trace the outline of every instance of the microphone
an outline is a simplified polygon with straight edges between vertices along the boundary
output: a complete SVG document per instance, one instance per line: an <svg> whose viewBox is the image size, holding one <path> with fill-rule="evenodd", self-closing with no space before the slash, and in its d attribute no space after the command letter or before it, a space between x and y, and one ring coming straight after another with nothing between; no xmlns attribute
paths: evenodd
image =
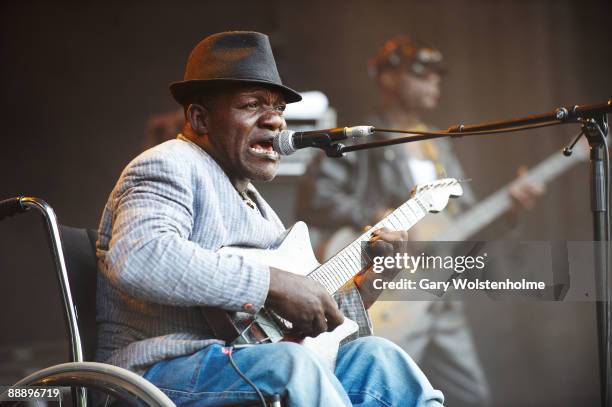
<svg viewBox="0 0 612 407"><path fill-rule="evenodd" d="M374 126L355 126L353 127L348 127L320 130L297 132L289 130L284 130L275 136L273 142L273 149L281 155L290 155L294 153L299 149L310 147L324 148L334 142L342 140L370 135L374 133Z"/></svg>

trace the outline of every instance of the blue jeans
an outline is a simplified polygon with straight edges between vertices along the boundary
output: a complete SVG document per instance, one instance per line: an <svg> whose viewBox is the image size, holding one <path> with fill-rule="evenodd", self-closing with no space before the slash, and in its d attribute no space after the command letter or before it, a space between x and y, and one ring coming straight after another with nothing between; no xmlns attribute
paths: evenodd
<svg viewBox="0 0 612 407"><path fill-rule="evenodd" d="M300 345L289 342L266 344L235 350L233 356L236 363L242 372L257 385L264 395L280 394L287 406L324 406L441 406L444 398L440 391L434 390L420 369L403 350L388 340L377 337L363 337L340 347L334 373L324 365L314 353ZM211 345L194 354L157 363L145 373L144 377L160 388L179 406L211 406L259 400L253 389L237 375L220 345Z"/></svg>

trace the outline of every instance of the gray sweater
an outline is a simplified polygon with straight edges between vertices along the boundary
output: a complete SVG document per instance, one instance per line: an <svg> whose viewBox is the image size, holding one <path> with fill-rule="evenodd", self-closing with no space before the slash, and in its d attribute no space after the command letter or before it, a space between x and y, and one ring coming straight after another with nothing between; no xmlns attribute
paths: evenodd
<svg viewBox="0 0 612 407"><path fill-rule="evenodd" d="M98 341L97 360L123 367L142 374L156 362L193 353L212 343L223 343L215 338L203 318L199 306L206 305L233 311L243 311L245 303L253 304L252 312L256 312L264 305L269 285L269 268L233 255L220 255L215 251L224 246L249 246L263 248L271 247L285 229L272 209L253 187L248 187L262 214L257 213L243 201L219 165L198 146L179 136L178 140L171 140L144 152L127 165L110 195L102 216L97 247L99 266L97 304ZM370 323L357 290L351 287L336 297L346 316L357 321L362 335L370 333Z"/></svg>

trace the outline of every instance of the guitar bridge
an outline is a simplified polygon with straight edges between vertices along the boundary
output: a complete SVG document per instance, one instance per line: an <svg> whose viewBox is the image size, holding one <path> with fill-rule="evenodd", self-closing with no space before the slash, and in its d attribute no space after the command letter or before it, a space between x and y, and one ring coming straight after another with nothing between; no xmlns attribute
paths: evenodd
<svg viewBox="0 0 612 407"><path fill-rule="evenodd" d="M283 334L287 334L292 328L292 326L291 322L281 317L276 313L272 310L269 310L264 308L263 310L270 319L275 322L279 330L283 332Z"/></svg>
<svg viewBox="0 0 612 407"><path fill-rule="evenodd" d="M242 318L237 317L234 319L240 319L243 328L239 330L239 335L230 343L234 345L257 344L278 342L283 339L284 335L285 326L282 321L284 320L266 309L262 309L255 315L242 316Z"/></svg>

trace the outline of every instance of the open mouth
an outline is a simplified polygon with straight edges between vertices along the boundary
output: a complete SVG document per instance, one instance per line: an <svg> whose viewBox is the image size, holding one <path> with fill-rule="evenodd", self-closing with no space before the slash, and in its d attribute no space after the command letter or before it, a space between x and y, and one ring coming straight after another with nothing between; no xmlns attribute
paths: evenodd
<svg viewBox="0 0 612 407"><path fill-rule="evenodd" d="M272 138L268 140L260 140L250 144L249 149L250 152L256 155L274 160L278 160L280 156L273 148L273 143Z"/></svg>

